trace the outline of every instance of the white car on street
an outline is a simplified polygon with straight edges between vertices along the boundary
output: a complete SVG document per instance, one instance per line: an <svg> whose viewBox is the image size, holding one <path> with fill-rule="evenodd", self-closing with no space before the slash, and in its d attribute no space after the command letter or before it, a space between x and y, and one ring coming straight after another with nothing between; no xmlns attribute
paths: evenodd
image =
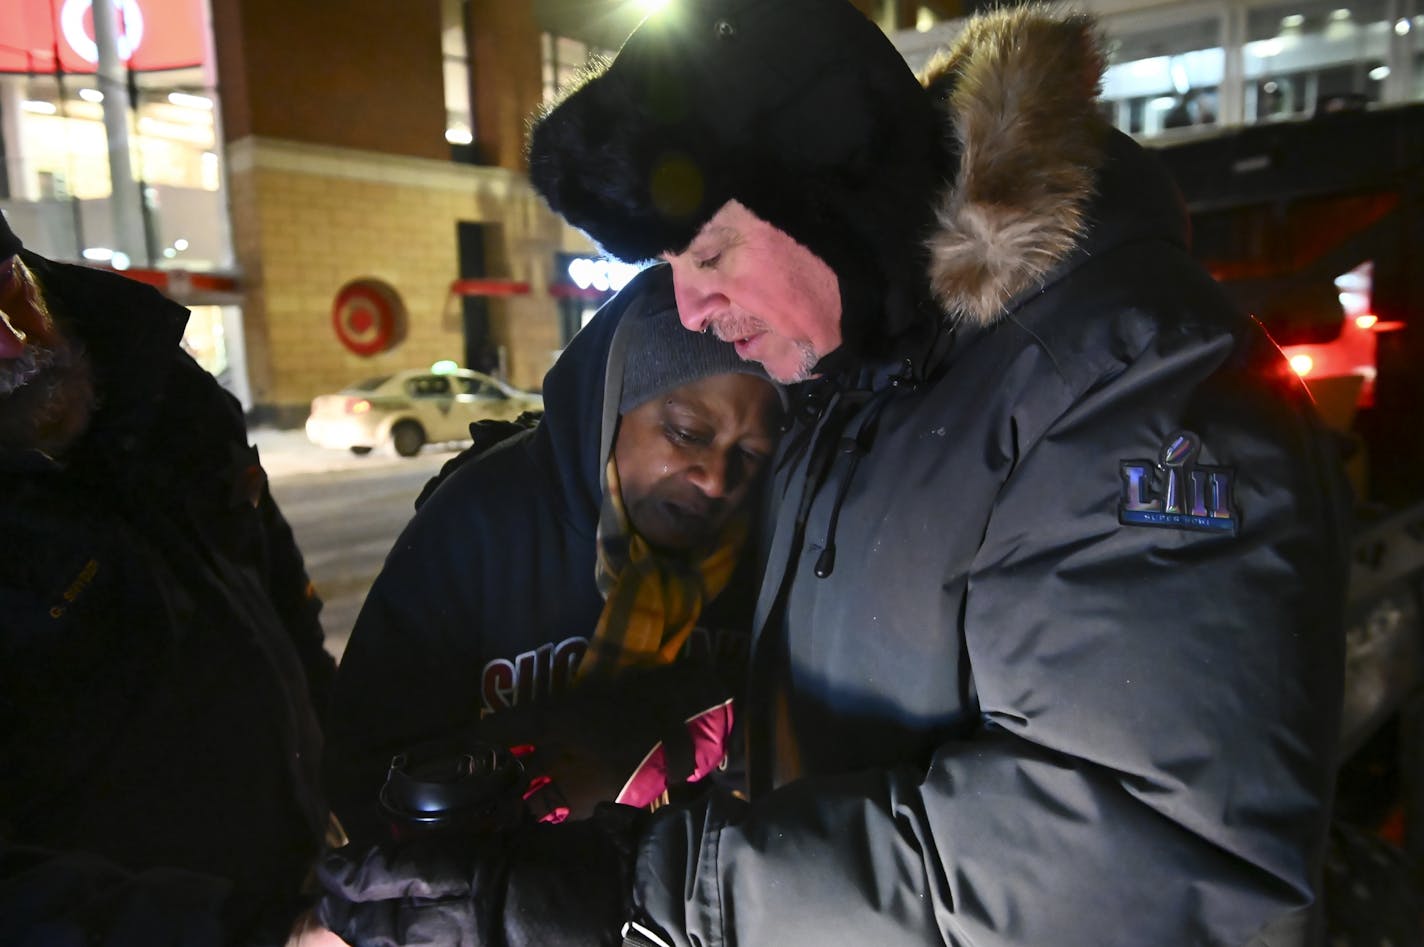
<svg viewBox="0 0 1424 947"><path fill-rule="evenodd" d="M378 447L385 447L404 457L416 455L424 444L468 441L470 424L484 419L513 420L523 413L543 410L542 395L517 389L493 377L472 370L456 369L443 371L413 370L372 378L314 399L305 428L308 439L319 446L365 454Z"/></svg>

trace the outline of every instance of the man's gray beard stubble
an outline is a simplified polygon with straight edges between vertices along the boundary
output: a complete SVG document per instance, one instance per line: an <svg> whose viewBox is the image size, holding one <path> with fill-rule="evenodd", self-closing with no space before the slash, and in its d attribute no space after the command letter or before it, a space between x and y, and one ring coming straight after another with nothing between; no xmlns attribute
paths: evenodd
<svg viewBox="0 0 1424 947"><path fill-rule="evenodd" d="M19 358L0 360L0 397L8 396L40 375L57 361L55 353L52 349L27 345Z"/></svg>
<svg viewBox="0 0 1424 947"><path fill-rule="evenodd" d="M22 358L0 361L0 447L11 449L46 446L44 432L57 429L52 426L66 418L86 424L96 398L87 359L80 347L62 340L56 347L40 349L30 345ZM63 430L73 425L62 424L57 430Z"/></svg>
<svg viewBox="0 0 1424 947"><path fill-rule="evenodd" d="M737 340L768 331L766 325L756 318L749 316L730 316L723 321L708 325L708 329L721 341L731 343ZM767 372L774 381L783 384L792 384L807 380L814 376L814 370L820 359L808 342L792 341L798 352L798 361L790 377L778 377Z"/></svg>
<svg viewBox="0 0 1424 947"><path fill-rule="evenodd" d="M793 343L798 350L799 360L792 377L786 378L776 378L775 380L782 384L793 384L808 380L814 376L816 366L820 360L809 343L797 342Z"/></svg>

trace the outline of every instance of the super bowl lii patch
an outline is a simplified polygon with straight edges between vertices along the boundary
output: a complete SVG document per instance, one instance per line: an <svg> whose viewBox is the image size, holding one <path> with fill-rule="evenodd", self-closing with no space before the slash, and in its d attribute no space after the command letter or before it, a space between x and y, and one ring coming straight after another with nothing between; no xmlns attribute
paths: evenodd
<svg viewBox="0 0 1424 947"><path fill-rule="evenodd" d="M1194 464L1201 448L1200 437L1189 431L1180 431L1170 437L1160 450L1156 460L1124 460L1119 465L1122 487L1119 505L1119 521L1125 525L1197 530L1235 535L1239 520L1233 501L1234 471L1230 468Z"/></svg>

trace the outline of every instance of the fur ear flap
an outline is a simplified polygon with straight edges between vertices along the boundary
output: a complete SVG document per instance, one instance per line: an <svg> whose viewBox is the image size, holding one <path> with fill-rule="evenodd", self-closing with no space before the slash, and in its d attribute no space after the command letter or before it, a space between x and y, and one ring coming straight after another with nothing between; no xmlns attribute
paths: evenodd
<svg viewBox="0 0 1424 947"><path fill-rule="evenodd" d="M532 182L554 210L622 257L637 258L685 247L714 212L734 196L780 229L806 240L813 231L847 227L845 206L860 203L914 218L906 233L921 233L931 216L922 193L939 179L937 115L885 34L845 0L736 0L725 2L679 4L639 26L608 67L591 70L580 87L536 120L529 136L528 157ZM911 213L904 210L899 180L913 177L921 186ZM898 257L913 253L919 237L904 237L893 250Z"/></svg>
<svg viewBox="0 0 1424 947"><path fill-rule="evenodd" d="M684 247L710 215L708 201L716 196L705 168L711 167L694 146L680 144L695 137L684 127L666 126L643 114L645 104L630 93L630 84L615 75L591 73L591 79L538 119L529 135L528 156L530 180L551 207L574 226L591 232L606 250L625 260L647 260L666 250Z"/></svg>

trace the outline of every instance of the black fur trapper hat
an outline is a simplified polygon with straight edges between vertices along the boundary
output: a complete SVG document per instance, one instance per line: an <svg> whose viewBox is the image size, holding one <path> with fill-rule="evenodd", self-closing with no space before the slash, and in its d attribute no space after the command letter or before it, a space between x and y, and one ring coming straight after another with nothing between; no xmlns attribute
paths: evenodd
<svg viewBox="0 0 1424 947"><path fill-rule="evenodd" d="M952 172L952 148L931 99L885 35L846 0L676 0L640 25L613 59L533 124L528 153L531 181L553 209L620 259L635 261L685 249L703 225L732 198L812 250L840 279L845 338L863 335L872 322L881 334L894 334L909 324L926 295L924 241L932 227L934 198Z"/></svg>

